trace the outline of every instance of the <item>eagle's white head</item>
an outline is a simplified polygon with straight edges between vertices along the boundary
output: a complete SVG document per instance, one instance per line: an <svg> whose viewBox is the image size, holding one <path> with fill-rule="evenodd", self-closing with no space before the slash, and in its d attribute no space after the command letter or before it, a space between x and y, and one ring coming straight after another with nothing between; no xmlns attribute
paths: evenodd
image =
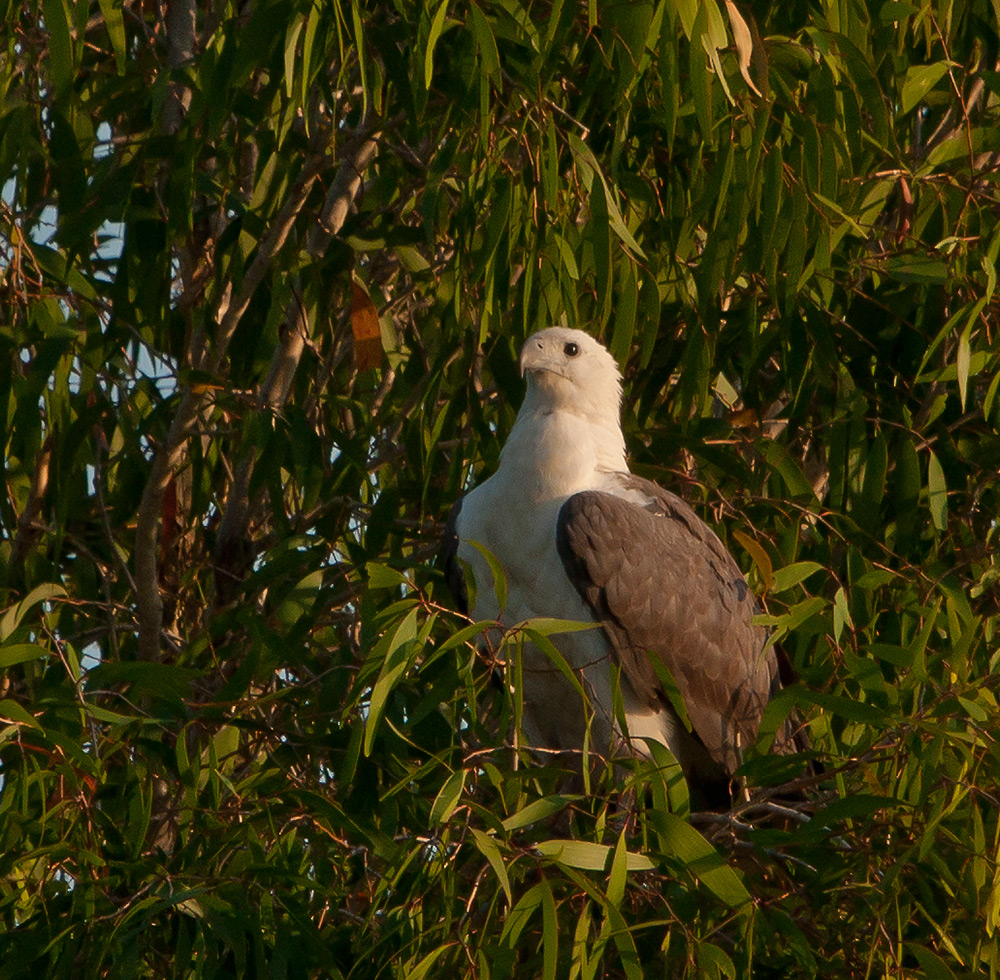
<svg viewBox="0 0 1000 980"><path fill-rule="evenodd" d="M566 493L591 485L596 473L627 471L624 439L620 422L621 374L613 357L600 343L583 331L555 326L536 333L527 339L520 354L520 370L527 381L527 392L501 459L509 465L522 468L541 489L540 495Z"/></svg>
<svg viewBox="0 0 1000 980"><path fill-rule="evenodd" d="M520 357L521 372L528 384L525 406L538 411L566 411L587 417L596 424L616 428L620 426L621 374L613 357L600 343L583 331L560 327L553 327L534 333L523 345Z"/></svg>

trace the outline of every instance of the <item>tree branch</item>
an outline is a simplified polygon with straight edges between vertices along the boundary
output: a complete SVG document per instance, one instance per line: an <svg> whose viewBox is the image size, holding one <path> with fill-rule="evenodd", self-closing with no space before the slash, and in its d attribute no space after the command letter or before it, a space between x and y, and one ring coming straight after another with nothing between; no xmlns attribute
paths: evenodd
<svg viewBox="0 0 1000 980"><path fill-rule="evenodd" d="M247 563L253 557L247 553L248 531L251 520L249 489L257 457L256 450L251 448L242 456L233 479L216 543L215 556L216 594L223 605L233 599L233 588L241 579ZM341 230L361 186L364 172L376 154L378 145L373 132L366 128L357 133L348 146L327 195L316 223L307 234L306 248L312 257L318 259L324 254L332 238ZM275 414L281 411L289 395L296 370L308 338L309 325L302 305L296 302L289 306L281 339L273 354L269 373L258 399L259 408Z"/></svg>
<svg viewBox="0 0 1000 980"><path fill-rule="evenodd" d="M17 530L11 554L11 566L18 576L22 575L27 554L37 534L35 523L48 489L50 467L55 437L50 433L45 440L35 460L35 464L28 496L25 506L18 519Z"/></svg>
<svg viewBox="0 0 1000 980"><path fill-rule="evenodd" d="M167 65L171 73L194 58L195 46L197 5L196 0L169 0L166 13ZM166 133L173 134L179 130L191 101L191 91L177 81L171 81L167 100L164 108L163 125Z"/></svg>
<svg viewBox="0 0 1000 980"><path fill-rule="evenodd" d="M152 467L138 510L134 557L140 659L152 660L159 656L163 618L163 603L159 585L158 529L165 490L182 461L186 442L193 431L203 403L204 394L200 390L186 388L181 395L179 406L165 440L154 456ZM218 374L232 338L257 289L287 238L315 180L327 161L318 155L307 163L272 226L261 242L256 255L245 275L237 298L227 306L220 320L213 351L206 369L210 375Z"/></svg>

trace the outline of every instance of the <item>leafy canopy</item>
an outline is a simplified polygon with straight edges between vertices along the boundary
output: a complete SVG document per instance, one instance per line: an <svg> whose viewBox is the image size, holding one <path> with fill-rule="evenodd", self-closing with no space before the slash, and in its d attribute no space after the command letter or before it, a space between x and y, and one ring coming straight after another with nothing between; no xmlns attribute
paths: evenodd
<svg viewBox="0 0 1000 980"><path fill-rule="evenodd" d="M5 471L0 517L0 967L3 977L310 977L995 976L1000 970L997 516L1000 512L1000 351L997 296L1000 57L996 0L772 3L284 0L227 3L0 2L0 330ZM510 749L518 711L517 636L510 638L501 686L429 564L449 503L494 465L522 394L515 353L527 333L558 322L601 335L626 371L626 430L635 468L684 494L721 533L747 572L802 680L767 716L763 740L795 702L826 770L776 824L775 807L740 805L729 817L694 818L669 753L613 770L593 762L584 794L567 796L559 767ZM758 756L744 776L764 796L803 769Z"/></svg>

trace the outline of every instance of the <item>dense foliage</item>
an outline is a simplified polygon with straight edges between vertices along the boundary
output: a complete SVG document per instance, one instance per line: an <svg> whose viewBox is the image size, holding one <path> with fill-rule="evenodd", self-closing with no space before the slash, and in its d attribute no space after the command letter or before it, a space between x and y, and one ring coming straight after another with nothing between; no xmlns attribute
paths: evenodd
<svg viewBox="0 0 1000 980"><path fill-rule="evenodd" d="M1000 345L996 270L1000 239L1000 48L997 0L553 2L414 0L249 0L232 3L0 0L0 333L6 482L0 512L0 977L179 977L963 977L1000 975L1000 560ZM585 793L571 795L555 766L513 750L517 635L507 664L486 663L430 562L448 505L495 462L522 395L515 354L527 333L558 322L602 335L626 371L626 431L635 469L682 493L721 533L748 574L802 681L775 705L762 737L795 704L807 719L822 775L762 757L746 765L755 793L798 777L805 799L694 816L670 758L592 771Z"/></svg>

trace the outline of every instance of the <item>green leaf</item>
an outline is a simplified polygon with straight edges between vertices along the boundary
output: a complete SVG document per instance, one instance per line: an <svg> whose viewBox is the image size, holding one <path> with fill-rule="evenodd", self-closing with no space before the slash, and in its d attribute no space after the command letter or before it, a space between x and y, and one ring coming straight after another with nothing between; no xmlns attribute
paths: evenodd
<svg viewBox="0 0 1000 980"><path fill-rule="evenodd" d="M535 913L543 903L547 884L544 880L530 888L524 893L507 916L500 939L500 943L512 948Z"/></svg>
<svg viewBox="0 0 1000 980"><path fill-rule="evenodd" d="M547 820L579 798L574 796L547 796L532 802L502 821L503 828L509 832L522 829L535 823Z"/></svg>
<svg viewBox="0 0 1000 980"><path fill-rule="evenodd" d="M845 624L853 630L853 625L847 601L847 597L844 588L840 586L836 593L833 608L833 632L835 641L839 643L843 630Z"/></svg>
<svg viewBox="0 0 1000 980"><path fill-rule="evenodd" d="M6 669L17 664L31 661L49 655L50 651L43 647L33 644L12 644L0 647L0 669Z"/></svg>
<svg viewBox="0 0 1000 980"><path fill-rule="evenodd" d="M972 324L970 323L963 331L960 337L956 358L956 370L960 396L960 402L964 413L967 399L971 352L970 343L970 337Z"/></svg>
<svg viewBox="0 0 1000 980"><path fill-rule="evenodd" d="M482 11L476 3L471 3L469 8L471 16L471 27L485 70L493 83L498 86L501 81L501 66L495 38L489 23Z"/></svg>
<svg viewBox="0 0 1000 980"><path fill-rule="evenodd" d="M304 14L299 14L292 21L286 30L284 48L284 77L286 96L291 98L295 89L295 67L298 39L305 24L305 18Z"/></svg>
<svg viewBox="0 0 1000 980"><path fill-rule="evenodd" d="M849 720L882 728L885 723L886 716L884 711L874 705L852 700L841 696L815 691L810 691L800 696L808 703L814 704L833 714Z"/></svg>
<svg viewBox="0 0 1000 980"><path fill-rule="evenodd" d="M513 904L512 893L508 873L497 843L493 837L475 828L470 828L475 843L477 847L492 867L503 890L509 904Z"/></svg>
<svg viewBox="0 0 1000 980"><path fill-rule="evenodd" d="M789 491L794 497L815 499L815 491L803 472L800 464L788 451L784 446L777 442L773 441L767 444L765 455L768 465L781 477Z"/></svg>
<svg viewBox="0 0 1000 980"><path fill-rule="evenodd" d="M873 643L867 648L867 652L872 656L901 667L907 668L911 666L914 658L913 651L900 646L878 643Z"/></svg>
<svg viewBox="0 0 1000 980"><path fill-rule="evenodd" d="M927 65L919 65L908 68L902 86L901 99L903 112L908 113L918 104L922 101L927 94L948 72L950 67L955 65L951 62L945 61Z"/></svg>
<svg viewBox="0 0 1000 980"><path fill-rule="evenodd" d="M814 596L796 604L790 607L786 613L779 615L759 615L754 617L754 622L760 625L780 627L787 631L794 630L819 613L823 611L828 604L828 600L818 596Z"/></svg>
<svg viewBox="0 0 1000 980"><path fill-rule="evenodd" d="M376 734L387 705L389 695L410 664L412 646L417 636L417 610L413 608L391 633L385 646L384 660L377 679L371 692L365 726L364 752L366 756L370 755Z"/></svg>
<svg viewBox="0 0 1000 980"><path fill-rule="evenodd" d="M63 0L42 0L42 8L46 29L49 35L48 52L48 65L53 88L58 98L64 97L71 85L74 73L72 44L70 23L71 17Z"/></svg>
<svg viewBox="0 0 1000 980"><path fill-rule="evenodd" d="M421 980L429 974L434 967L436 962L443 954L449 950L449 944L445 944L437 947L427 954L415 965L405 973L405 980Z"/></svg>
<svg viewBox="0 0 1000 980"><path fill-rule="evenodd" d="M574 154L599 181L603 191L603 203L607 213L610 226L621 243L639 259L646 258L641 248L625 224L613 193L605 179L602 168L590 148L575 133L569 132L567 137Z"/></svg>
<svg viewBox="0 0 1000 980"><path fill-rule="evenodd" d="M985 927L988 936L993 937L1000 931L1000 866L994 873L992 885L986 902L985 913Z"/></svg>
<svg viewBox="0 0 1000 980"><path fill-rule="evenodd" d="M676 815L664 812L655 812L648 815L658 835L660 849L664 854L677 860L715 895L731 908L740 908L751 902L751 896L735 871L727 865L722 857L708 841L691 825Z"/></svg>
<svg viewBox="0 0 1000 980"><path fill-rule="evenodd" d="M523 629L528 633L546 637L559 634L580 632L599 628L599 624L595 622L568 620L543 617L536 617L519 623L510 629L514 631Z"/></svg>
<svg viewBox="0 0 1000 980"><path fill-rule="evenodd" d="M556 980L557 975L559 940L558 921L555 902L551 887L544 878L541 883L541 891L543 922L542 944L543 948L543 965L542 976L543 980Z"/></svg>
<svg viewBox="0 0 1000 980"><path fill-rule="evenodd" d="M561 652L544 634L530 628L525 628L523 635L529 641L552 662L583 702L588 700L588 696L580 678L570 666Z"/></svg>
<svg viewBox="0 0 1000 980"><path fill-rule="evenodd" d="M864 573L853 582L853 589L857 590L870 591L879 588L896 580L897 576L894 572L886 569L876 569Z"/></svg>
<svg viewBox="0 0 1000 980"><path fill-rule="evenodd" d="M567 867L595 871L605 871L608 867L609 861L613 860L614 850L609 846L588 841L559 839L539 842L535 845L535 849L539 854ZM645 855L626 851L624 860L627 870L632 871L654 870L655 864Z"/></svg>
<svg viewBox="0 0 1000 980"><path fill-rule="evenodd" d="M928 449L928 472L927 483L931 516L936 529L943 532L947 529L948 495L944 474L937 457L932 451Z"/></svg>
<svg viewBox="0 0 1000 980"><path fill-rule="evenodd" d="M431 269L430 264L417 248L407 245L401 245L394 249L394 253L399 259L402 265L412 274L426 272Z"/></svg>
<svg viewBox="0 0 1000 980"><path fill-rule="evenodd" d="M602 181L594 181L591 186L590 203L590 221L588 225L588 235L592 244L597 305L598 323L602 326L607 322L612 306L613 261L610 228L611 224L607 191Z"/></svg>
<svg viewBox="0 0 1000 980"><path fill-rule="evenodd" d="M935 284L942 284L948 281L949 275L947 263L940 259L925 255L910 255L894 256L887 259L882 263L882 268L887 275L902 283Z"/></svg>
<svg viewBox="0 0 1000 980"><path fill-rule="evenodd" d="M376 589L398 588L402 586L411 587L412 584L403 573L377 562L369 562L365 567L368 579L369 588Z"/></svg>
<svg viewBox="0 0 1000 980"><path fill-rule="evenodd" d="M610 871L607 892L608 903L619 909L624 899L627 881L628 855L624 830L619 836L618 841L614 849L614 854Z"/></svg>
<svg viewBox="0 0 1000 980"><path fill-rule="evenodd" d="M638 302L638 289L635 266L627 256L619 264L620 272L618 276L618 296L614 311L614 325L611 342L609 348L612 354L619 363L626 363L631 348L636 325L636 317Z"/></svg>
<svg viewBox="0 0 1000 980"><path fill-rule="evenodd" d="M429 90L433 76L434 58L434 52L439 38L443 30L448 7L448 0L442 0L432 21L424 55L424 87Z"/></svg>
<svg viewBox="0 0 1000 980"><path fill-rule="evenodd" d="M370 102L368 78L368 59L366 49L366 39L361 14L359 0L352 0L351 6L352 24L354 31L354 45L357 52L362 92L364 96L363 113L366 117L370 106Z"/></svg>
<svg viewBox="0 0 1000 980"><path fill-rule="evenodd" d="M66 590L60 585L52 583L45 583L36 587L20 602L6 610L0 623L0 642L6 641L20 625L27 613L36 605L67 596Z"/></svg>
<svg viewBox="0 0 1000 980"><path fill-rule="evenodd" d="M557 234L556 241L563 267L570 278L575 281L579 280L580 276L579 270L576 259L570 246L563 236Z"/></svg>
<svg viewBox="0 0 1000 980"><path fill-rule="evenodd" d="M983 417L985 421L989 422L994 414L994 409L1000 402L997 398L998 393L1000 393L1000 371L994 377L988 389L983 402ZM1000 429L1000 425L997 425L994 421L994 428Z"/></svg>
<svg viewBox="0 0 1000 980"><path fill-rule="evenodd" d="M1 699L0 704L0 722L11 723L18 725L26 725L42 732L42 727L37 720L16 701L9 699Z"/></svg>
<svg viewBox="0 0 1000 980"><path fill-rule="evenodd" d="M879 431L870 445L864 463L864 474L861 491L857 503L856 518L860 526L872 534L876 534L881 514L881 507L885 496L886 488L885 484L888 465L888 447L884 435Z"/></svg>
<svg viewBox="0 0 1000 980"><path fill-rule="evenodd" d="M919 964L922 976L930 980L955 980L955 974L943 959L926 947L914 942L906 942L904 947L906 951L914 957Z"/></svg>
<svg viewBox="0 0 1000 980"><path fill-rule="evenodd" d="M99 0L99 4L108 36L114 51L117 74L121 76L125 74L126 54L126 36L123 12L123 4L116 3L115 0Z"/></svg>
<svg viewBox="0 0 1000 980"><path fill-rule="evenodd" d="M879 9L879 18L882 23L891 23L905 18L919 12L919 8L909 3L903 2L900 0L886 0Z"/></svg>
<svg viewBox="0 0 1000 980"><path fill-rule="evenodd" d="M500 245L508 231L513 199L513 185L509 180L501 179L494 188L494 196L486 222L483 246L476 264L477 276L487 276L493 264Z"/></svg>
<svg viewBox="0 0 1000 980"><path fill-rule="evenodd" d="M701 133L701 137L708 146L715 147L715 137L714 114L712 96L712 81L715 75L709 68L705 45L711 46L707 38L708 22L707 5L699 2L696 7L697 11L690 34L689 57L689 73L695 110Z"/></svg>
<svg viewBox="0 0 1000 980"><path fill-rule="evenodd" d="M445 823L450 819L456 808L463 792L467 773L466 769L458 769L448 778L437 795L431 808L430 821L433 825Z"/></svg>
<svg viewBox="0 0 1000 980"><path fill-rule="evenodd" d="M775 570L772 579L771 592L778 593L792 588L825 567L816 561L800 561Z"/></svg>
<svg viewBox="0 0 1000 980"><path fill-rule="evenodd" d="M202 670L166 663L139 661L128 661L116 662L105 660L91 670L88 676L89 682L99 688L121 683L132 685L132 696L139 694L165 699L179 703L190 694L192 685L196 679L202 676Z"/></svg>
<svg viewBox="0 0 1000 980"><path fill-rule="evenodd" d="M690 810L690 800L688 786L681 767L672 752L658 740L650 738L643 738L656 772L663 794L662 800L658 801L656 795L658 788L655 782L653 785L654 803L659 809L668 810L683 817L689 816Z"/></svg>
<svg viewBox="0 0 1000 980"><path fill-rule="evenodd" d="M299 75L300 85L299 100L302 105L308 105L310 87L312 83L314 54L317 32L320 26L321 16L321 7L315 4L311 7L306 23L305 34L302 45L302 62ZM376 102L376 112L380 108ZM368 95L366 90L366 100Z"/></svg>
<svg viewBox="0 0 1000 980"><path fill-rule="evenodd" d="M234 725L224 725L213 735L212 744L216 759L223 764L239 751L240 741L240 729Z"/></svg>
<svg viewBox="0 0 1000 980"><path fill-rule="evenodd" d="M606 924L619 955L627 980L643 980L643 971L639 955L628 923L618 908L610 904L603 904L603 910L607 918ZM606 931L602 927L602 934Z"/></svg>
<svg viewBox="0 0 1000 980"><path fill-rule="evenodd" d="M734 980L737 976L736 968L730 956L719 946L708 942L699 942L696 947L697 959L699 970L699 975L705 977L720 978L725 977Z"/></svg>
<svg viewBox="0 0 1000 980"><path fill-rule="evenodd" d="M693 727L688 714L686 703L675 678L661 657L652 652L647 651L647 656L649 663L657 677L661 690L683 726L688 732L692 731Z"/></svg>
<svg viewBox="0 0 1000 980"><path fill-rule="evenodd" d="M424 661L425 664L432 662L432 658L436 658L442 654L465 644L482 634L496 624L488 621L471 624L460 629L450 635L446 640L436 647L431 657Z"/></svg>

